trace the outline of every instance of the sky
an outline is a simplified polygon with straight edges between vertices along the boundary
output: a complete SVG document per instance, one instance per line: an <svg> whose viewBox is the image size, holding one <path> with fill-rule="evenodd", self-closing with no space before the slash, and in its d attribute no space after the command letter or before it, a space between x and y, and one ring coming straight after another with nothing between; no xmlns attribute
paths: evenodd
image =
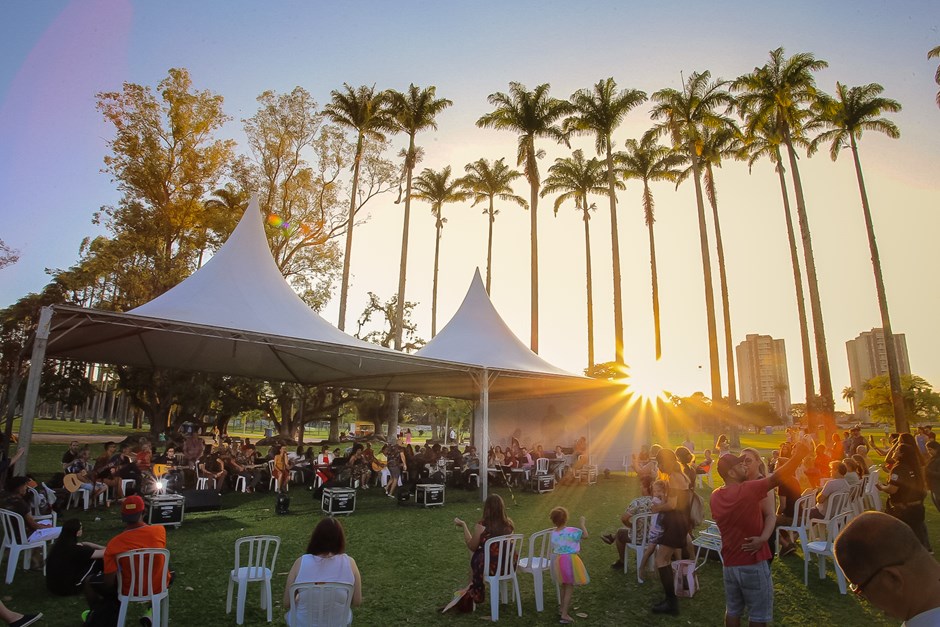
<svg viewBox="0 0 940 627"><path fill-rule="evenodd" d="M254 114L259 93L305 87L322 106L342 83L400 89L430 85L455 104L439 116L439 129L417 135L426 157L419 167L451 166L456 173L478 158L515 160L516 138L511 132L477 129L474 121L491 110L486 97L517 81L532 87L546 81L559 99L611 75L621 87L653 92L664 87L681 88L682 76L708 69L715 77L734 78L766 62L770 50L783 45L788 54L809 51L830 64L817 75L818 86L831 93L837 80L850 86L878 82L904 109L891 117L901 129L901 139L865 134L859 144L895 331L906 335L913 372L940 386L940 351L937 235L940 231L940 108L936 106L935 60L927 61L926 51L940 44L940 3L933 1L856 1L768 3L740 2L371 2L297 2L84 0L68 2L1 3L0 18L0 239L21 253L19 263L0 271L0 308L47 284L46 268L67 268L78 260L82 239L102 232L91 220L95 211L120 199L115 183L101 170L111 131L95 109L96 92L119 90L124 81L154 86L175 66L189 69L195 87L222 94L230 121L221 132L248 154L241 121ZM716 175L735 346L752 332L785 339L793 401L801 400L802 381L797 314L779 185L770 163L725 163ZM848 150L833 164L824 150L800 164L815 254L835 396L850 383L844 342L881 324L855 174ZM709 388L703 280L693 187L655 184L657 256L662 310L663 359L657 372L665 388L682 395ZM587 363L583 223L572 205L553 216L549 197L539 207L541 356L562 367L579 373ZM626 359L638 374L653 362L649 253L637 182L618 194ZM368 220L355 231L347 330L353 329L370 291L389 298L397 289L403 207L388 195L370 202ZM529 336L529 215L517 206L504 206L495 223L492 300L511 328L527 344ZM446 206L441 258L438 327L442 327L459 306L476 267L485 270L487 222L480 209L467 203ZM597 361L613 359L613 329L610 218L605 199L599 198L591 226ZM415 202L412 210L406 299L418 302L415 315L421 337L429 338L434 222L427 204ZM648 102L632 112L614 136L615 148L651 127ZM540 140L542 177L556 157L568 156L569 149ZM339 289L321 315L337 323ZM577 139L572 146L593 154L593 140ZM392 157L407 141L396 136ZM515 193L529 197L524 179Z"/></svg>

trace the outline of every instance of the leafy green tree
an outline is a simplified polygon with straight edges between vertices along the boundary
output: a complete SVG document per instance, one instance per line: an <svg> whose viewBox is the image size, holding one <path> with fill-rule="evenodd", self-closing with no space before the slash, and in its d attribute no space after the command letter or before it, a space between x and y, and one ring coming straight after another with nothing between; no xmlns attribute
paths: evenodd
<svg viewBox="0 0 940 627"><path fill-rule="evenodd" d="M795 292L800 332L805 394L807 401L816 397L809 337L808 322L806 315L802 276L785 175L786 168L781 158L780 147L783 141L779 127L773 123L761 123L753 126L745 137L743 151L748 163L750 171L758 160L766 158L772 162L778 175L782 197L789 249L794 278ZM808 144L800 137L795 137L791 140L802 146Z"/></svg>
<svg viewBox="0 0 940 627"><path fill-rule="evenodd" d="M502 158L490 164L488 160L482 158L465 166L466 175L461 179L462 185L474 198L473 206L482 202L488 202L488 207L483 212L488 215L487 260L486 279L485 285L487 293L491 295L493 226L499 210L495 210L494 201L497 197L502 201L512 202L522 207L527 208L525 200L512 192L511 182L523 175L505 164Z"/></svg>
<svg viewBox="0 0 940 627"><path fill-rule="evenodd" d="M615 361L623 365L623 313L622 294L616 190L618 186L614 167L612 134L623 121L628 112L647 100L645 92L633 89L618 90L613 78L599 80L591 89L582 89L571 95L572 113L565 121L564 130L577 134L593 134L598 155L604 155L605 160L611 221L615 348Z"/></svg>
<svg viewBox="0 0 940 627"><path fill-rule="evenodd" d="M811 153L824 143L830 143L830 155L833 161L837 159L842 147L847 145L851 148L860 195L874 274L877 296L883 327L889 379L893 402L895 425L898 432L906 432L908 428L902 394L899 365L892 331L881 263L857 143L865 130L884 133L892 138L900 138L900 132L895 124L887 118L881 117L883 113L895 113L901 111L901 106L897 101L880 96L884 88L876 83L849 88L837 82L835 98L820 93L813 107L816 114L815 121L826 129L813 140L810 146Z"/></svg>
<svg viewBox="0 0 940 627"><path fill-rule="evenodd" d="M938 46L928 51L927 56L928 60L932 58L936 58L940 57L940 46ZM936 71L934 79L936 84L940 85L940 67L939 65ZM936 97L936 102L939 108L940 106L940 90L938 90Z"/></svg>
<svg viewBox="0 0 940 627"><path fill-rule="evenodd" d="M19 261L19 251L12 248L0 239L0 270Z"/></svg>
<svg viewBox="0 0 940 627"><path fill-rule="evenodd" d="M786 59L783 47L771 51L768 63L737 79L733 84L742 116L747 120L745 133L752 136L758 127L767 126L779 132L788 153L791 177L793 182L806 269L814 331L817 362L820 384L821 410L828 434L836 428L833 417L834 402L824 325L813 249L801 179L797 162L796 139L804 136L803 127L811 115L809 109L817 94L814 73L829 66L825 61L817 59L810 53L798 53Z"/></svg>
<svg viewBox="0 0 940 627"><path fill-rule="evenodd" d="M546 137L561 141L567 141L560 125L562 119L571 107L564 101L549 96L550 85L546 83L538 85L530 92L523 83L510 82L508 93L498 92L491 94L487 100L495 109L480 117L476 123L478 127L512 131L518 134L517 165L521 166L530 185L530 189L531 295L531 314L530 347L537 354L539 333L538 318L538 204L540 181L537 159L544 154L535 147L535 138Z"/></svg>
<svg viewBox="0 0 940 627"><path fill-rule="evenodd" d="M652 94L652 100L656 103L651 114L653 120L660 121L648 132L653 138L664 135L670 138L674 149L690 159L697 205L705 295L711 388L711 398L721 399L721 377L718 355L718 343L710 258L701 179L701 150L705 129L726 126L730 120L724 113L733 103L733 98L726 88L727 82L719 79L712 82L710 71L700 73L694 72L685 83L681 92L671 88L662 89Z"/></svg>
<svg viewBox="0 0 940 627"><path fill-rule="evenodd" d="M581 211L584 224L586 267L586 283L588 370L594 367L593 292L589 222L592 211L596 210L596 206L588 201L588 194L604 195L609 191L605 184L606 173L601 162L596 159L585 160L582 150L575 150L570 158L558 158L550 168L541 191L541 196L558 193L553 206L556 217L561 205L572 200L576 210ZM624 185L618 181L617 186L622 189Z"/></svg>
<svg viewBox="0 0 940 627"><path fill-rule="evenodd" d="M940 415L940 394L933 391L932 385L921 377L914 375L901 375L901 385L906 418L908 422L923 422L936 420ZM860 407L869 410L874 420L882 422L890 422L894 417L894 405L888 375L882 375L871 379L864 384L863 398L859 404Z"/></svg>
<svg viewBox="0 0 940 627"><path fill-rule="evenodd" d="M660 359L662 351L660 309L654 233L654 200L649 184L653 181L676 181L680 173L679 166L685 162L685 158L680 154L660 145L653 136L645 136L638 142L632 138L626 141L625 150L614 154L615 168L624 179L637 179L643 182L643 199L644 221L648 229L650 256L655 358Z"/></svg>
<svg viewBox="0 0 940 627"><path fill-rule="evenodd" d="M359 208L356 201L365 142L369 137L385 142L385 133L394 130L392 119L386 106L387 92L376 92L374 85L370 87L365 85L355 88L345 83L342 90L332 90L331 95L331 102L323 109L333 122L354 132L356 136L356 145L353 166L353 173L348 216L346 226L346 238L339 308L338 329L345 330L345 323L355 216Z"/></svg>
<svg viewBox="0 0 940 627"><path fill-rule="evenodd" d="M443 226L446 221L442 214L443 206L447 203L461 202L467 199L468 195L459 179L451 179L451 166L446 166L440 172L425 168L413 181L413 198L431 203L431 210L435 220L436 233L433 275L431 337L436 336L437 301L440 242Z"/></svg>

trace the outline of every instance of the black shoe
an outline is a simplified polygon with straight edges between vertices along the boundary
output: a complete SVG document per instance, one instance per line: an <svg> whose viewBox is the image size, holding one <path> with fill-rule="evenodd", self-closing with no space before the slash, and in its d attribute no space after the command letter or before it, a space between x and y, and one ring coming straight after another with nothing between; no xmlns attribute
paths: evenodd
<svg viewBox="0 0 940 627"><path fill-rule="evenodd" d="M663 601L651 607L652 614L667 614L675 616L679 615L678 599L674 598L665 598Z"/></svg>
<svg viewBox="0 0 940 627"><path fill-rule="evenodd" d="M39 620L44 616L41 612L36 614L24 614L20 619L8 624L12 627L25 627L33 624Z"/></svg>

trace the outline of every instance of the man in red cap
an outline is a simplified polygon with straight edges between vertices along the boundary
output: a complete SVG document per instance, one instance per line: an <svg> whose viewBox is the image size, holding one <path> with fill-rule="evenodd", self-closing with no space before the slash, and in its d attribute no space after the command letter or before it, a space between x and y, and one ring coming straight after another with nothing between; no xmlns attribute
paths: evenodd
<svg viewBox="0 0 940 627"><path fill-rule="evenodd" d="M721 456L717 463L717 471L726 484L714 490L710 499L711 512L719 528L722 540L723 575L726 604L724 623L726 627L738 627L746 609L751 627L770 624L773 617L773 585L768 561L772 555L766 541L760 539L764 520L760 504L768 492L778 486L784 478L793 474L810 450L803 442L798 442L793 449L791 458L778 467L777 471L765 478L747 482L746 458L728 454Z"/></svg>

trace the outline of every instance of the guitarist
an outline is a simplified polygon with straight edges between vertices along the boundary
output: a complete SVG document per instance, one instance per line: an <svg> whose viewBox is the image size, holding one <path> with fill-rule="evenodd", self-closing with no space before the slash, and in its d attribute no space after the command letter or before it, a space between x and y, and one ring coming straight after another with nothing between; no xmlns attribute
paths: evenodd
<svg viewBox="0 0 940 627"><path fill-rule="evenodd" d="M91 474L90 453L90 449L86 446L81 449L78 457L70 464L66 467L67 477L74 474L74 478L70 481L66 480L65 484L71 493L80 490L89 492L89 503L96 503L99 496L107 492L108 487L103 483L94 481ZM110 505L109 501L106 505Z"/></svg>

